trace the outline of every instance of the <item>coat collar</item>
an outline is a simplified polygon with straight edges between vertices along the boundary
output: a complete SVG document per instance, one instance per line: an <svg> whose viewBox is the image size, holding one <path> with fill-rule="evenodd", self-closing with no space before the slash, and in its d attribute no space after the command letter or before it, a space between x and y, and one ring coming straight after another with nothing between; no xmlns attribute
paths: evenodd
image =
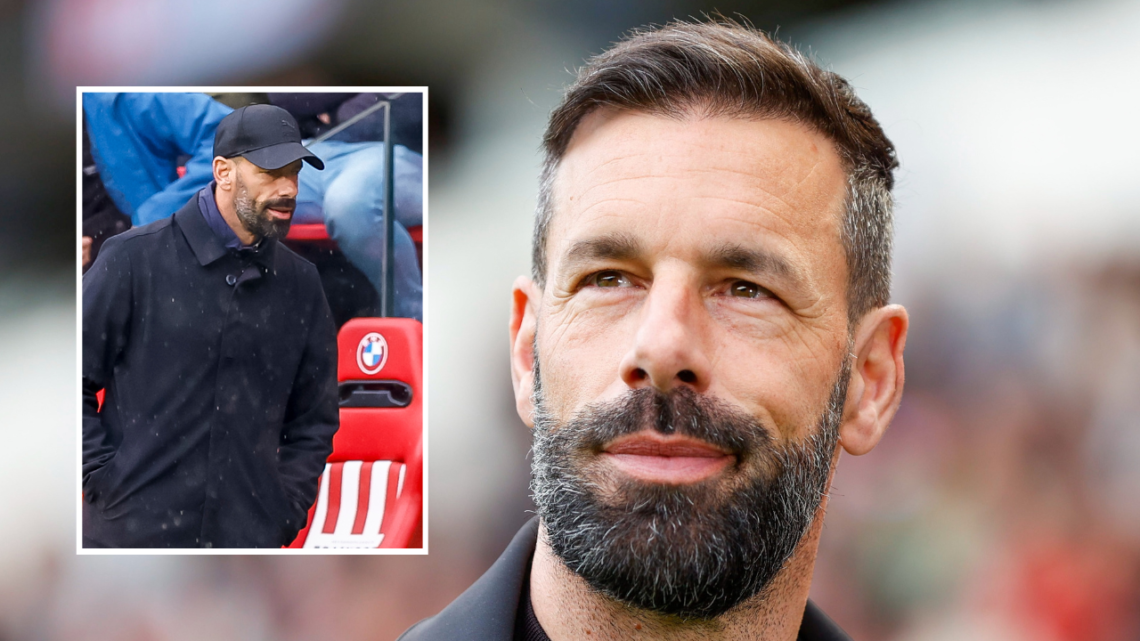
<svg viewBox="0 0 1140 641"><path fill-rule="evenodd" d="M196 192L187 203L174 214L174 221L182 232L200 264L205 267L231 252L224 243L210 227L206 220L204 212L200 209L198 196ZM256 248L246 249L253 261L271 270L274 266L277 240L266 238Z"/></svg>
<svg viewBox="0 0 1140 641"><path fill-rule="evenodd" d="M529 579L531 562L536 546L539 522L537 517L530 520L515 536L503 554L485 574L438 615L420 622L399 638L403 641L463 640L512 641L523 582ZM816 606L809 599L796 641L851 641L849 637Z"/></svg>
<svg viewBox="0 0 1140 641"><path fill-rule="evenodd" d="M536 546L538 531L538 517L530 520L515 536L503 554L485 574L446 608L434 617L422 621L410 629L400 638L406 641L454 640L459 641L512 641L523 581L529 579L529 568Z"/></svg>

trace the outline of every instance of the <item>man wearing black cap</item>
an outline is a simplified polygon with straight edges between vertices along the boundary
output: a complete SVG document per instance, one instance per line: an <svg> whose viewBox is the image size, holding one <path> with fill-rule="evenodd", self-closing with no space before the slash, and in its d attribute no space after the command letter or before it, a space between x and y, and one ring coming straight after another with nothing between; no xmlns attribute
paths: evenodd
<svg viewBox="0 0 1140 641"><path fill-rule="evenodd" d="M236 110L220 122L214 139L213 181L172 216L110 238L83 280L83 547L278 547L288 544L303 526L338 425L335 327L315 268L276 241L288 232L303 162L322 170L323 162L304 148L294 119L285 111L265 104ZM100 408L97 391L106 393Z"/></svg>

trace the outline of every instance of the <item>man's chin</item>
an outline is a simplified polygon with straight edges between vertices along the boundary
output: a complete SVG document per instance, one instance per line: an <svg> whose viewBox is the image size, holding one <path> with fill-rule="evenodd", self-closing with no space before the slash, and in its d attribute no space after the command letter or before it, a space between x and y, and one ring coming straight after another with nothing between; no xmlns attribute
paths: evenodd
<svg viewBox="0 0 1140 641"><path fill-rule="evenodd" d="M265 227L264 237L280 240L287 236L291 226L291 220L270 220Z"/></svg>
<svg viewBox="0 0 1140 641"><path fill-rule="evenodd" d="M275 237L279 239L284 238L287 236L291 227L291 220L287 220L281 222L275 223L274 227L275 233Z"/></svg>
<svg viewBox="0 0 1140 641"><path fill-rule="evenodd" d="M715 618L761 591L771 577L770 572L758 576L748 556L761 556L753 546L736 547L741 541L756 542L757 533L744 528L745 523L724 515L728 506L720 487L706 482L685 486L650 484L633 481L622 484L613 496L596 500L585 519L572 519L578 527L569 530L555 518L554 532L547 530L552 549L568 568L601 593L628 606L664 615L701 619ZM728 510L729 515L744 516L740 510Z"/></svg>

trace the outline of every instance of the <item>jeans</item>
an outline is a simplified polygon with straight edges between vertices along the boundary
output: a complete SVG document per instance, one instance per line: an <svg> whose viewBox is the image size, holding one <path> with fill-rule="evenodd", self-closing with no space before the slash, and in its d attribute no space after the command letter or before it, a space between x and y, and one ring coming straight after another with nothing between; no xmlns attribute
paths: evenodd
<svg viewBox="0 0 1140 641"><path fill-rule="evenodd" d="M325 163L323 172L305 165L299 176L298 205L294 223L318 223L312 208L302 207L302 203L313 203L321 208L327 230L351 263L363 272L378 293L382 292L384 181L384 144L376 142L353 143L328 140L311 146L310 150ZM393 195L395 213L393 245L394 315L422 320L422 283L414 243L405 228L422 224L423 208L423 163L421 155L399 145L393 148L395 189Z"/></svg>

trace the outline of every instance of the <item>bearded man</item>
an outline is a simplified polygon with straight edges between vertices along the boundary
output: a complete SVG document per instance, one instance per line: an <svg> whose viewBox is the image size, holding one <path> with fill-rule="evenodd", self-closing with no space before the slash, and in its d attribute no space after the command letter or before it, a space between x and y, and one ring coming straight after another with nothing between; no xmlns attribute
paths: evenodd
<svg viewBox="0 0 1140 641"><path fill-rule="evenodd" d="M532 489L539 516L522 530L496 564L448 608L405 633L406 640L445 639L846 639L846 635L807 599L832 473L841 448L856 456L870 451L883 435L901 399L907 314L889 303L892 174L896 164L892 144L846 82L760 32L728 21L706 24L678 23L633 35L587 63L549 120L534 239L533 278L516 281L510 330L512 373L519 416L534 428Z"/></svg>
<svg viewBox="0 0 1140 641"><path fill-rule="evenodd" d="M213 181L172 216L109 238L83 281L83 547L278 547L289 544L303 526L339 422L336 383L336 330L315 267L278 242L289 230L303 161L320 170L324 163L302 146L295 119L279 107L256 105L234 111L219 122L214 140ZM101 408L96 395L100 389L106 392Z"/></svg>

